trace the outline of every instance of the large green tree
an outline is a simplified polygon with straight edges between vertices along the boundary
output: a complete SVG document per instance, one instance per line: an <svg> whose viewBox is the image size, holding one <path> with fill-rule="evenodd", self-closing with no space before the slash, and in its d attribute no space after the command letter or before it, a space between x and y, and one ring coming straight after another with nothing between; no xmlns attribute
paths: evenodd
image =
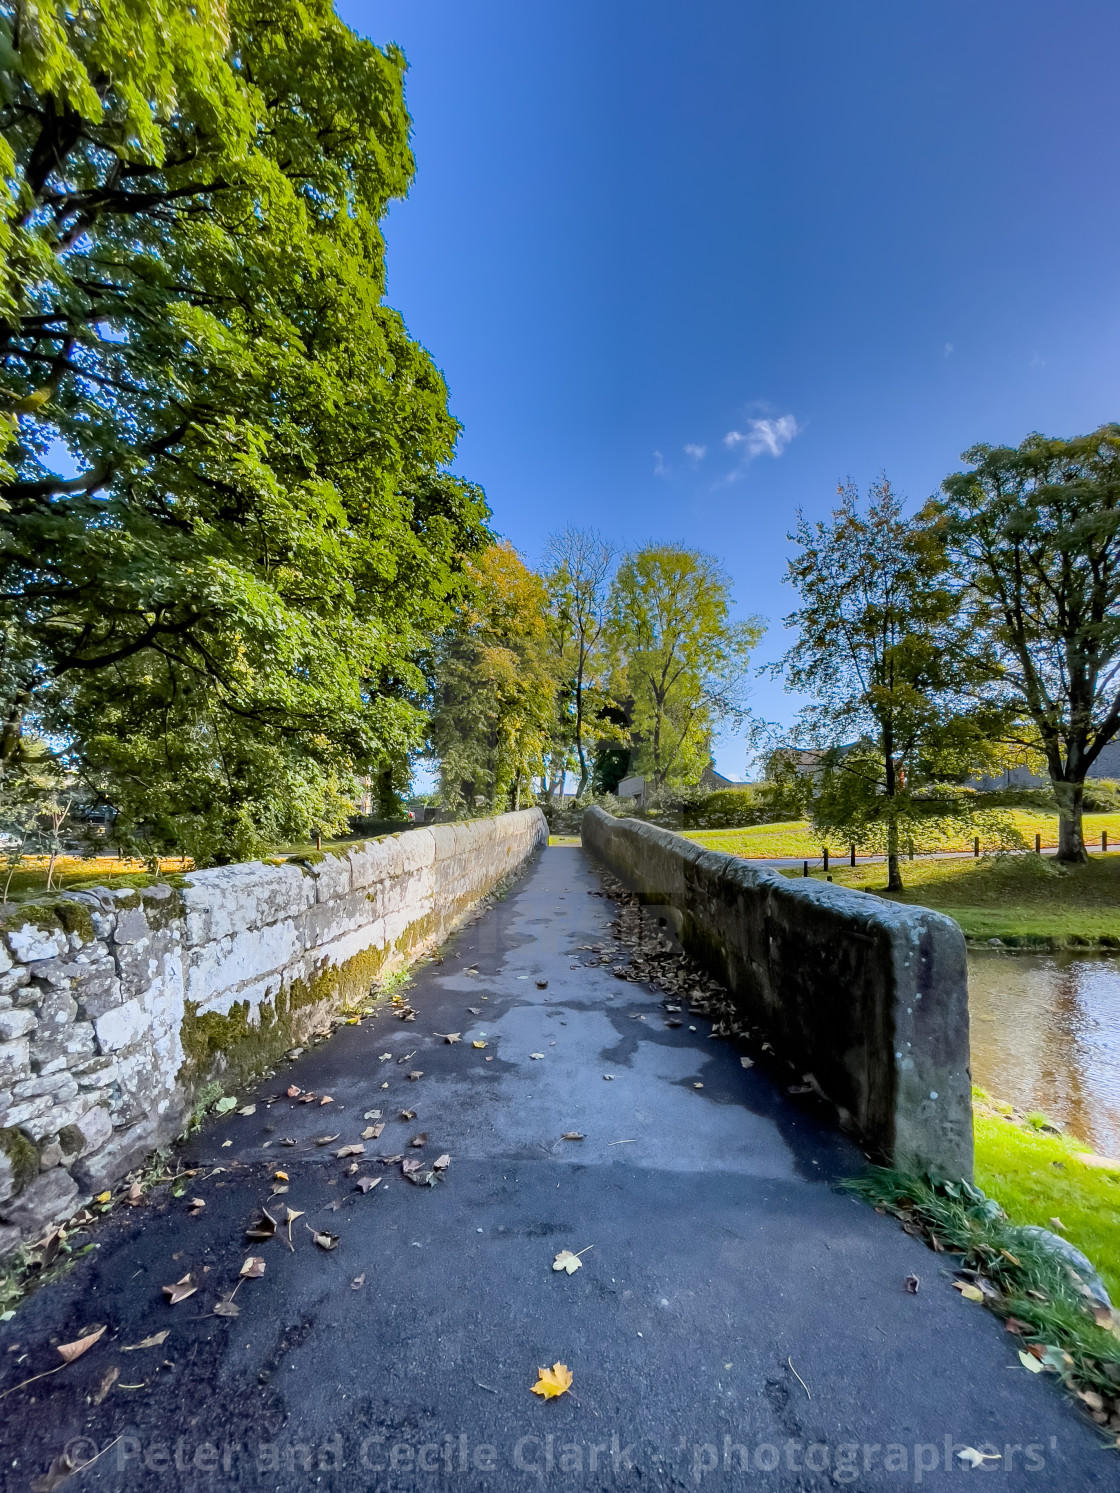
<svg viewBox="0 0 1120 1493"><path fill-rule="evenodd" d="M963 454L970 469L950 475L943 484L944 499L931 505L930 516L944 522L969 624L962 634L964 660L974 660L978 649L996 656L988 691L1028 725L1017 740L1043 754L1059 809L1059 860L1074 863L1087 859L1081 824L1085 774L1120 729L1120 425L1109 424L1088 435L1068 440L1031 435L1017 448L978 445Z"/></svg>
<svg viewBox="0 0 1120 1493"><path fill-rule="evenodd" d="M811 697L799 716L800 743L813 749L799 765L813 819L819 829L840 831L865 843L881 840L887 855L889 889L901 890L899 845L928 831L930 821L959 820L968 813L966 798L943 786L990 765L995 724L990 711L977 711L968 695L968 683L987 676L987 657L963 667L957 647L958 609L939 529L909 519L885 475L871 486L865 505L852 482L838 488L840 501L827 520L810 523L801 515L791 538L798 546L785 577L799 592L800 606L784 620L798 636L774 670L783 673L788 687Z"/></svg>
<svg viewBox="0 0 1120 1493"><path fill-rule="evenodd" d="M447 621L465 556L486 540L486 509L478 490L440 474L458 436L440 373L384 300L384 258L379 219L413 174L401 55L356 37L325 0L94 0L78 4L0 2L0 119L8 196L0 250L0 410L8 432L0 520L0 762L17 766L24 723L30 719L120 811L119 825L209 858L245 853L269 838L330 828L344 817L355 771L381 770L420 743L425 680L416 663L425 638Z"/></svg>
<svg viewBox="0 0 1120 1493"><path fill-rule="evenodd" d="M730 582L715 560L702 552L674 545L650 545L624 556L610 589L607 616L607 636L613 659L613 696L625 703L635 752L633 765L646 774L657 789L672 783L696 782L709 761L713 734L721 724L738 723L743 717L745 679L750 653L764 632L761 619L754 617L733 621Z"/></svg>
<svg viewBox="0 0 1120 1493"><path fill-rule="evenodd" d="M545 579L550 599L550 634L554 648L559 687L557 709L555 753L565 765L572 752L579 769L577 797L582 798L590 786L593 764L588 739L588 722L595 720L605 702L603 679L608 659L604 636L607 604L614 554L612 546L597 533L570 527L548 539ZM554 791L554 783L563 779L563 770L549 781L549 795Z"/></svg>

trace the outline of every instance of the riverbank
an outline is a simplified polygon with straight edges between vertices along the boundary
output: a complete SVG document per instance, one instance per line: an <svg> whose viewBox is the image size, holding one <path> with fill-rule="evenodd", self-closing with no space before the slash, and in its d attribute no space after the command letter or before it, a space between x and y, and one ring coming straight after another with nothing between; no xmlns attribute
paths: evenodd
<svg viewBox="0 0 1120 1493"><path fill-rule="evenodd" d="M974 1091L975 1180L978 1187L1001 1204L1013 1223L1037 1225L1060 1234L1087 1255L1103 1278L1115 1303L1120 1303L1120 1159L1096 1156L1078 1141L1050 1129L1044 1116L1021 1114L978 1089Z"/></svg>

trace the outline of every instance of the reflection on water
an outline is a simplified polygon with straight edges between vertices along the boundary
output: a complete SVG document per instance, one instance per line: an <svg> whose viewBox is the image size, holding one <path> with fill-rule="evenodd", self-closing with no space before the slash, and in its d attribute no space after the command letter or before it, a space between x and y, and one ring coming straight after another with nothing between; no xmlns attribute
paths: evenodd
<svg viewBox="0 0 1120 1493"><path fill-rule="evenodd" d="M1099 1152L1120 1157L1120 960L1074 955L1033 956L975 952L968 956L973 1081L996 1099L1004 1100L1025 1111L1039 1109Z"/></svg>

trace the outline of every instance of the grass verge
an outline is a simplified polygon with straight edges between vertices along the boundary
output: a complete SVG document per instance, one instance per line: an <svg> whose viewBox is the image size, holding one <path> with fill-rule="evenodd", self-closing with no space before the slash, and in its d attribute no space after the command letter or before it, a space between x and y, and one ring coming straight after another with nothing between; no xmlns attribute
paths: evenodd
<svg viewBox="0 0 1120 1493"><path fill-rule="evenodd" d="M1062 866L1052 859L1020 854L953 860L928 858L902 862L903 892L889 894L892 901L933 908L953 916L969 939L982 943L996 936L1008 946L1039 949L1096 948L1120 949L1120 855L1098 856L1078 868ZM830 870L835 883L887 896L883 864L866 863L853 869L845 864Z"/></svg>

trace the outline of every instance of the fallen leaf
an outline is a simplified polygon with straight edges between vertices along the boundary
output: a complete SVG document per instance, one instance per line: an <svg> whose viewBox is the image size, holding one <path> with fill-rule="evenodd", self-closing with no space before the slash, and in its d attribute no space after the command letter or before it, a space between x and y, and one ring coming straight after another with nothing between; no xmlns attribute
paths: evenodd
<svg viewBox="0 0 1120 1493"><path fill-rule="evenodd" d="M379 1055L379 1061L382 1062L386 1061L391 1060L392 1054L387 1052Z"/></svg>
<svg viewBox="0 0 1120 1493"><path fill-rule="evenodd" d="M92 1396L92 1403L97 1406L102 1403L120 1376L120 1368L115 1365L106 1370L96 1390Z"/></svg>
<svg viewBox="0 0 1120 1493"><path fill-rule="evenodd" d="M427 1143L428 1135L426 1132L421 1132L410 1139L409 1146L415 1148L421 1148Z"/></svg>
<svg viewBox="0 0 1120 1493"><path fill-rule="evenodd" d="M100 1204L106 1203L110 1201L112 1196L111 1191L107 1190L97 1195L95 1201Z"/></svg>
<svg viewBox="0 0 1120 1493"><path fill-rule="evenodd" d="M360 1290L364 1284L365 1278L365 1274L364 1272L352 1280L351 1285L351 1290Z"/></svg>
<svg viewBox="0 0 1120 1493"><path fill-rule="evenodd" d="M1057 1230L1062 1231L1066 1231L1067 1227L1057 1216L1049 1218L1050 1224Z"/></svg>
<svg viewBox="0 0 1120 1493"><path fill-rule="evenodd" d="M237 1114L244 1116L252 1116L256 1111L256 1103L251 1103L238 1109Z"/></svg>
<svg viewBox="0 0 1120 1493"><path fill-rule="evenodd" d="M319 1100L320 1106L333 1103L333 1097L329 1095L324 1095Z"/></svg>
<svg viewBox="0 0 1120 1493"><path fill-rule="evenodd" d="M76 1340L66 1344L58 1345L57 1350L66 1365L71 1363L88 1351L104 1334L107 1328L103 1325Z"/></svg>
<svg viewBox="0 0 1120 1493"><path fill-rule="evenodd" d="M301 1104L310 1104L315 1102L316 1096L313 1092L308 1092L300 1095L297 1102Z"/></svg>
<svg viewBox="0 0 1120 1493"><path fill-rule="evenodd" d="M381 1177L374 1177L364 1176L356 1179L355 1187L364 1194L369 1192L379 1184L382 1179Z"/></svg>
<svg viewBox="0 0 1120 1493"><path fill-rule="evenodd" d="M392 1165L402 1161L402 1155L398 1153L393 1155L384 1155L378 1158L381 1163L387 1165Z"/></svg>
<svg viewBox="0 0 1120 1493"><path fill-rule="evenodd" d="M219 1115L226 1114L237 1106L237 1101L236 1097L230 1096L225 1096L217 1101L214 1107L214 1113Z"/></svg>
<svg viewBox="0 0 1120 1493"><path fill-rule="evenodd" d="M586 1138L582 1133L575 1131L564 1133L561 1138L567 1141L581 1141Z"/></svg>
<svg viewBox="0 0 1120 1493"><path fill-rule="evenodd" d="M291 1237L291 1226L294 1221L304 1215L305 1210L294 1210L289 1205L286 1209L286 1215L284 1220L287 1230L287 1241L289 1249L294 1253L294 1244Z"/></svg>
<svg viewBox="0 0 1120 1493"><path fill-rule="evenodd" d="M133 1345L122 1346L121 1351L137 1351L162 1345L169 1335L169 1329L165 1329L148 1337Z"/></svg>
<svg viewBox="0 0 1120 1493"><path fill-rule="evenodd" d="M277 1180L285 1182L289 1182L289 1175L285 1172L281 1170L276 1170L273 1175L274 1180Z"/></svg>
<svg viewBox="0 0 1120 1493"><path fill-rule="evenodd" d="M966 1446L957 1451L957 1457L971 1467L975 1468L990 1460L1001 1460L1001 1453L983 1453L974 1448Z"/></svg>
<svg viewBox="0 0 1120 1493"><path fill-rule="evenodd" d="M179 1281L172 1285L166 1285L162 1289L169 1305L175 1305L193 1294L197 1289L197 1283L189 1272Z"/></svg>
<svg viewBox="0 0 1120 1493"><path fill-rule="evenodd" d="M286 1092L288 1097L295 1098L299 1096L302 1091L300 1087L295 1085L290 1085Z"/></svg>
<svg viewBox="0 0 1120 1493"><path fill-rule="evenodd" d="M604 1074L603 1077L604 1081L614 1081L614 1074Z"/></svg>
<svg viewBox="0 0 1120 1493"><path fill-rule="evenodd" d="M376 1121L382 1119L382 1111L379 1109L373 1109L364 1113L363 1118L367 1120Z"/></svg>
<svg viewBox="0 0 1120 1493"><path fill-rule="evenodd" d="M266 1265L263 1257L252 1255L245 1260L239 1274L242 1278L251 1279L259 1279L265 1272Z"/></svg>
<svg viewBox="0 0 1120 1493"><path fill-rule="evenodd" d="M410 1081L418 1081L423 1075L423 1070L414 1070L409 1072L407 1076Z"/></svg>
<svg viewBox="0 0 1120 1493"><path fill-rule="evenodd" d="M484 1049L487 1045L486 1041L477 1040L472 1041L472 1047L476 1049Z"/></svg>
<svg viewBox="0 0 1120 1493"><path fill-rule="evenodd" d="M28 1485L32 1493L52 1493L68 1480L78 1468L65 1450L52 1460L47 1472L32 1479Z"/></svg>
<svg viewBox="0 0 1120 1493"><path fill-rule="evenodd" d="M536 987L539 989L543 989L548 988L548 980L536 980Z"/></svg>
<svg viewBox="0 0 1120 1493"><path fill-rule="evenodd" d="M910 1274L905 1277L904 1284L905 1291L909 1294L917 1295L920 1285L920 1278L915 1274Z"/></svg>
<svg viewBox="0 0 1120 1493"><path fill-rule="evenodd" d="M555 1271L565 1271L570 1275L582 1267L583 1262L577 1254L566 1249L561 1251L555 1256L552 1268Z"/></svg>
<svg viewBox="0 0 1120 1493"><path fill-rule="evenodd" d="M379 1138L385 1127L383 1122L368 1126L361 1132L362 1140L370 1140Z"/></svg>
<svg viewBox="0 0 1120 1493"><path fill-rule="evenodd" d="M143 1188L139 1182L133 1182L130 1187L129 1192L125 1200L130 1206L138 1206L144 1202Z"/></svg>
<svg viewBox="0 0 1120 1493"><path fill-rule="evenodd" d="M1021 1262L1016 1256L1004 1248L1000 1248L1000 1255L1009 1261L1014 1266L1019 1267Z"/></svg>
<svg viewBox="0 0 1120 1493"><path fill-rule="evenodd" d="M438 1037L442 1037L446 1044L453 1044L461 1041L461 1033L457 1032L453 1033L443 1034L436 1032L432 1034Z"/></svg>
<svg viewBox="0 0 1120 1493"><path fill-rule="evenodd" d="M306 1226L312 1233L315 1244L326 1251L330 1251L336 1248L339 1242L339 1237L328 1232L315 1229L308 1225Z"/></svg>
<svg viewBox="0 0 1120 1493"><path fill-rule="evenodd" d="M408 1175L417 1171L424 1167L425 1163L419 1159L409 1159L401 1160L402 1172Z"/></svg>
<svg viewBox="0 0 1120 1493"><path fill-rule="evenodd" d="M476 1016L482 1014L481 1008L468 1007L467 1009L469 1013Z"/></svg>
<svg viewBox="0 0 1120 1493"><path fill-rule="evenodd" d="M531 1386L531 1391L545 1399L558 1397L569 1390L573 1381L572 1374L565 1364L557 1362L550 1368L538 1368L538 1382Z"/></svg>
<svg viewBox="0 0 1120 1493"><path fill-rule="evenodd" d="M221 1144L221 1148L226 1148L232 1146L232 1141L226 1138Z"/></svg>
<svg viewBox="0 0 1120 1493"><path fill-rule="evenodd" d="M745 1056L740 1056L740 1062L742 1067L748 1069L754 1066L754 1061L752 1058Z"/></svg>
<svg viewBox="0 0 1120 1493"><path fill-rule="evenodd" d="M399 1118L404 1121L410 1121L416 1118L416 1111L409 1109L407 1110L401 1110L399 1113Z"/></svg>
<svg viewBox="0 0 1120 1493"><path fill-rule="evenodd" d="M1018 1356L1021 1364L1031 1372L1037 1374L1044 1371L1044 1366L1042 1362L1030 1352L1019 1350Z"/></svg>
<svg viewBox="0 0 1120 1493"><path fill-rule="evenodd" d="M262 1209L260 1219L250 1228L246 1232L246 1237L254 1239L267 1240L275 1236L277 1224L275 1219L266 1210Z"/></svg>
<svg viewBox="0 0 1120 1493"><path fill-rule="evenodd" d="M320 1146L324 1146L329 1144L341 1137L339 1132L334 1134L321 1136L316 1139L316 1144Z"/></svg>
<svg viewBox="0 0 1120 1493"><path fill-rule="evenodd" d="M1010 1333L1020 1336L1030 1335L1035 1329L1028 1323L1013 1316L1008 1316L1005 1321L1005 1330Z"/></svg>
<svg viewBox="0 0 1120 1493"><path fill-rule="evenodd" d="M288 1148L296 1146L296 1142L294 1138L282 1138L279 1142L280 1145Z"/></svg>
<svg viewBox="0 0 1120 1493"><path fill-rule="evenodd" d="M699 1090L704 1088L704 1084L701 1082L696 1082L692 1085L694 1089Z"/></svg>
<svg viewBox="0 0 1120 1493"><path fill-rule="evenodd" d="M343 1146L334 1153L336 1158L339 1159L350 1156L357 1156L364 1155L365 1148L364 1144L358 1143Z"/></svg>
<svg viewBox="0 0 1120 1493"><path fill-rule="evenodd" d="M191 1199L190 1206L193 1211L197 1213L206 1207L206 1203L204 1199L198 1197Z"/></svg>
<svg viewBox="0 0 1120 1493"><path fill-rule="evenodd" d="M214 1305L213 1314L222 1317L238 1317L240 1309L237 1303L233 1301L232 1296L220 1300Z"/></svg>
<svg viewBox="0 0 1120 1493"><path fill-rule="evenodd" d="M975 1285L962 1281L954 1281L953 1285L965 1299L974 1302L984 1302L984 1292Z"/></svg>
<svg viewBox="0 0 1120 1493"><path fill-rule="evenodd" d="M536 1060L543 1060L546 1054L539 1052L534 1052L530 1054L530 1058Z"/></svg>
<svg viewBox="0 0 1120 1493"><path fill-rule="evenodd" d="M442 1172L448 1168L450 1164L451 1158L449 1154L445 1153L440 1156L432 1163L433 1169L438 1172Z"/></svg>

